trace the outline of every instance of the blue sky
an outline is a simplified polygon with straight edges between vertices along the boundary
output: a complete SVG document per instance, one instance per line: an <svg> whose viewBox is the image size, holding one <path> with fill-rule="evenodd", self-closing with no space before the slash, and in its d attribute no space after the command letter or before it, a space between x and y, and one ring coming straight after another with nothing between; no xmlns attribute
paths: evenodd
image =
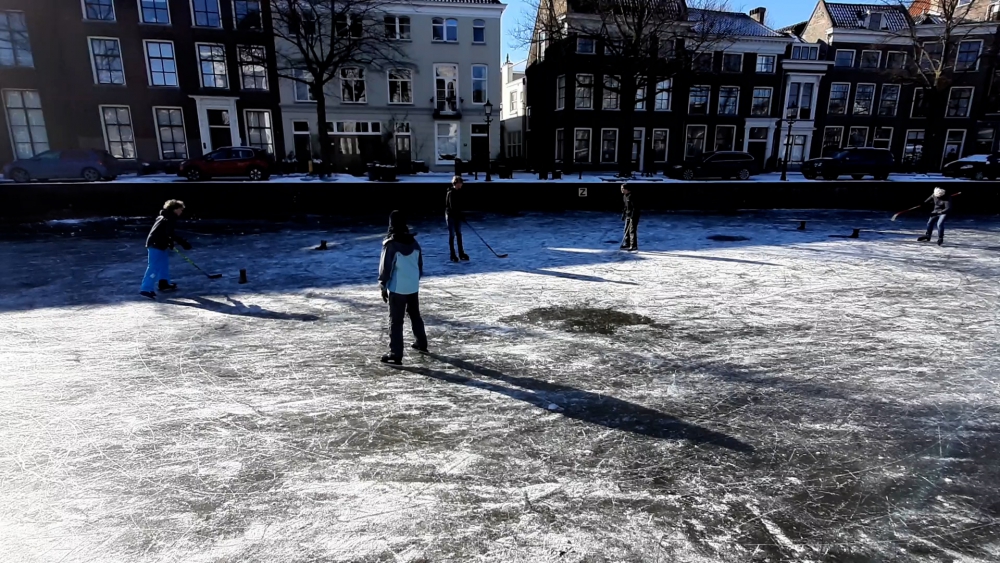
<svg viewBox="0 0 1000 563"><path fill-rule="evenodd" d="M746 4L730 3L730 10L735 11L747 12L754 7L763 6L767 8L767 22L771 27L778 28L806 20L811 15L815 5L815 0L766 0L768 1ZM525 0L504 0L507 6L502 19L502 30L504 39L501 56L502 61L509 52L512 61L519 61L526 58L526 50L517 45L512 35L524 13L531 11L529 2Z"/></svg>

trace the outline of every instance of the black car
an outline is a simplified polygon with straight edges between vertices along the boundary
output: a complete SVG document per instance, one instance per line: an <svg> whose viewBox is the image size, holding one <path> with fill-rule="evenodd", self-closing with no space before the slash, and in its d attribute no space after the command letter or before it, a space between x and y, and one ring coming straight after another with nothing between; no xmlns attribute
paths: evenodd
<svg viewBox="0 0 1000 563"><path fill-rule="evenodd" d="M669 177L687 180L692 180L698 178L721 178L726 179L737 178L741 180L745 180L758 173L758 166L753 156L746 152L734 151L720 151L706 154L690 159L681 165L676 165L666 171Z"/></svg>
<svg viewBox="0 0 1000 563"><path fill-rule="evenodd" d="M967 178L975 180L982 180L986 179L995 180L1000 174L1000 152L988 155L982 154L967 156L961 159L951 162L944 166L942 172L944 176L959 178Z"/></svg>
<svg viewBox="0 0 1000 563"><path fill-rule="evenodd" d="M835 180L842 175L849 175L856 180L860 180L866 175L871 175L877 180L886 180L894 164L894 158L888 149L854 147L841 150L830 157L811 159L802 164L801 172L806 179L814 179L821 177L826 180Z"/></svg>
<svg viewBox="0 0 1000 563"><path fill-rule="evenodd" d="M102 180L113 180L121 173L123 167L119 160L105 150L85 149L72 149L70 150L51 150L40 153L32 157L16 160L3 168L3 175L19 183L25 183L34 180L73 179L82 179L88 182L94 182Z"/></svg>

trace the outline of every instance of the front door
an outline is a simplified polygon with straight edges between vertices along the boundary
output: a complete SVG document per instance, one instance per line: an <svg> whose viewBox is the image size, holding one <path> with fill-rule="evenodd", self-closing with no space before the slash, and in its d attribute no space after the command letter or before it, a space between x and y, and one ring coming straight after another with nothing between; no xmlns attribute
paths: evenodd
<svg viewBox="0 0 1000 563"><path fill-rule="evenodd" d="M471 160L474 164L477 170L486 170L488 166L490 153L489 148L488 130L486 124L472 124L471 149Z"/></svg>
<svg viewBox="0 0 1000 563"><path fill-rule="evenodd" d="M231 132L230 111L221 109L207 109L210 143L209 150L216 150L222 147L233 146Z"/></svg>
<svg viewBox="0 0 1000 563"><path fill-rule="evenodd" d="M633 137L631 147L631 157L633 169L642 172L643 168L644 138L644 128L635 128L633 132Z"/></svg>
<svg viewBox="0 0 1000 563"><path fill-rule="evenodd" d="M397 164L405 169L408 169L412 158L411 149L411 136L408 134L396 134L395 139L395 152Z"/></svg>

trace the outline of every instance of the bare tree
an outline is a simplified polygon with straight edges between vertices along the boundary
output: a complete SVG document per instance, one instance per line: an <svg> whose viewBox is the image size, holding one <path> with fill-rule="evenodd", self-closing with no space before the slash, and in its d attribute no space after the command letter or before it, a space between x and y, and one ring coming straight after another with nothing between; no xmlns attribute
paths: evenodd
<svg viewBox="0 0 1000 563"><path fill-rule="evenodd" d="M975 3L962 0L931 0L928 13L910 17L897 18L906 22L900 29L890 31L888 43L903 49L906 54L904 61L889 61L886 71L893 82L915 86L917 91L914 95L914 116L922 113L926 120L925 136L920 160L911 164L920 169L937 169L944 154L946 139L945 117L966 117L972 114L972 90L961 90L951 95L954 86L973 86L976 82L976 71L982 67L991 70L995 65L997 58L996 22L982 21L982 16L972 11ZM909 8L900 0L889 0L888 7L906 14Z"/></svg>
<svg viewBox="0 0 1000 563"><path fill-rule="evenodd" d="M409 19L390 16L394 3L390 0L270 0L271 14L274 29L277 73L281 77L304 85L316 103L320 156L327 171L333 162L330 136L326 126L326 85L345 77L340 93L363 98L365 83L361 74L369 70L377 70L401 66L406 58L400 39L409 39L410 29Z"/></svg>
<svg viewBox="0 0 1000 563"><path fill-rule="evenodd" d="M577 51L587 53L603 49L603 55L588 62L588 74L602 81L603 103L619 110L617 144L619 174L628 177L633 172L632 145L636 109L655 103L657 94L668 92L672 83L671 78L692 68L736 36L736 23L730 18L723 0L701 0L696 8L681 0L531 0L528 5L534 7L534 17L521 22L515 34L521 45L529 47L529 64L546 56L559 56ZM573 86L577 92L594 92L597 84L580 82L575 74Z"/></svg>

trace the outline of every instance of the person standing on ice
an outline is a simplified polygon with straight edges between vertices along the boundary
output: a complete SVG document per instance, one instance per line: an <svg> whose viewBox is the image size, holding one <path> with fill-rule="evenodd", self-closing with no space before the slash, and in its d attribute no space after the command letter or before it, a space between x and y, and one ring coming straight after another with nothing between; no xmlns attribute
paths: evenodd
<svg viewBox="0 0 1000 563"><path fill-rule="evenodd" d="M640 211L633 190L626 184L621 184L621 191L623 195L624 207L621 220L625 221L624 236L620 248L621 250L638 251L637 236L637 230L640 217Z"/></svg>
<svg viewBox="0 0 1000 563"><path fill-rule="evenodd" d="M464 252L461 225L464 218L464 210L462 204L462 199L461 190L464 183L462 177L457 175L453 177L451 186L448 190L446 197L446 222L449 232L450 261L454 262L458 262L459 260L468 261L470 257ZM457 238L458 252L456 255L455 244Z"/></svg>
<svg viewBox="0 0 1000 563"><path fill-rule="evenodd" d="M413 333L416 341L410 346L419 352L426 353L428 349L427 337L419 309L419 281L422 276L423 265L421 247L409 231L403 215L400 211L393 211L390 215L390 223L387 235L383 242L378 279L382 297L389 307L390 325L390 336L389 353L381 357L381 362L397 365L402 365L403 347L403 329L404 315L409 314Z"/></svg>
<svg viewBox="0 0 1000 563"><path fill-rule="evenodd" d="M947 214L950 212L952 204L951 198L944 189L938 187L934 189L933 194L924 203L933 202L933 209L929 218L925 235L921 236L917 240L922 242L926 242L930 241L936 224L938 232L938 238L937 243L939 246L943 244L944 236L944 226Z"/></svg>
<svg viewBox="0 0 1000 563"><path fill-rule="evenodd" d="M175 233L175 225L186 207L182 201L173 199L165 202L147 238L146 243L148 258L148 265L141 286L140 295L152 299L156 297L155 288L164 291L171 291L176 289L177 285L169 281L169 257L168 250L173 248L175 244L179 244L186 250L190 250L192 245Z"/></svg>

